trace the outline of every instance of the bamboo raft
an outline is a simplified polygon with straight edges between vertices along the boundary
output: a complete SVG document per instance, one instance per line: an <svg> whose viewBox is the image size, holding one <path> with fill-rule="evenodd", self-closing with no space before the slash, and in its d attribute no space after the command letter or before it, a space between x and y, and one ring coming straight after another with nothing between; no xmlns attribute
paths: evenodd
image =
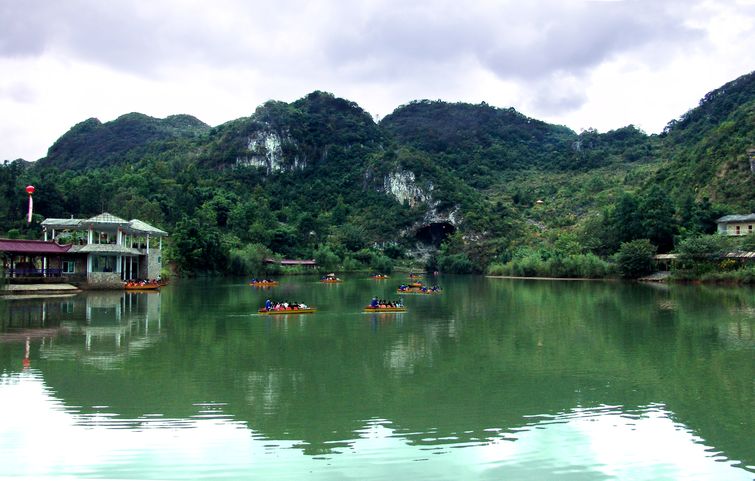
<svg viewBox="0 0 755 481"><path fill-rule="evenodd" d="M258 314L265 315L286 315L311 314L316 312L318 310L315 308L298 309L282 310L268 310L264 308L260 308L258 311Z"/></svg>
<svg viewBox="0 0 755 481"><path fill-rule="evenodd" d="M406 312L408 308L404 307L378 307L366 306L363 310L364 313L383 313L390 312L388 313Z"/></svg>

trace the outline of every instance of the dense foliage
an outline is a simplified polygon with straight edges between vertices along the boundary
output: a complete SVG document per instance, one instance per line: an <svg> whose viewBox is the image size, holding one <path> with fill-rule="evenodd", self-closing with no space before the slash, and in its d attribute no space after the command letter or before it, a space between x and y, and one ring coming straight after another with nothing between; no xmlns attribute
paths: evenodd
<svg viewBox="0 0 755 481"><path fill-rule="evenodd" d="M684 239L714 232L716 218L727 213L750 213L754 208L755 176L750 172L747 149L755 146L755 74L748 74L707 95L699 106L669 124L662 135L648 135L631 125L605 133L589 129L580 133L533 119L512 109L424 100L402 105L378 124L355 103L318 91L291 103L268 101L251 115L212 128L185 114L159 119L130 113L106 124L92 118L73 127L51 147L46 157L32 164L19 160L0 165L0 235L39 238L38 221L45 217L87 217L106 211L122 217L143 219L170 232L166 256L184 273L229 272L250 274L271 267L264 258L315 258L324 270L360 268L386 272L400 265L459 273L487 271L504 274L604 277L615 273L610 258L623 246L644 238L661 253L684 245ZM35 222L28 226L24 221L26 184L35 184Z"/></svg>

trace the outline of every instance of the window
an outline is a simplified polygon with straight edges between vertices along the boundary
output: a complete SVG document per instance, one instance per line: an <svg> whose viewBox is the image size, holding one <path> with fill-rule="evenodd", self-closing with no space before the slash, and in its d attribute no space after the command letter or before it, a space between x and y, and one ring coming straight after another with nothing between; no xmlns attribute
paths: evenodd
<svg viewBox="0 0 755 481"><path fill-rule="evenodd" d="M73 261L62 261L62 273L65 274L73 274L75 271L75 262Z"/></svg>
<svg viewBox="0 0 755 481"><path fill-rule="evenodd" d="M749 225L748 226L748 233L752 234L753 232L753 225L751 224Z"/></svg>
<svg viewBox="0 0 755 481"><path fill-rule="evenodd" d="M740 225L736 225L735 228L735 235L740 235Z"/></svg>
<svg viewBox="0 0 755 481"><path fill-rule="evenodd" d="M116 272L116 256L96 255L92 257L92 272Z"/></svg>

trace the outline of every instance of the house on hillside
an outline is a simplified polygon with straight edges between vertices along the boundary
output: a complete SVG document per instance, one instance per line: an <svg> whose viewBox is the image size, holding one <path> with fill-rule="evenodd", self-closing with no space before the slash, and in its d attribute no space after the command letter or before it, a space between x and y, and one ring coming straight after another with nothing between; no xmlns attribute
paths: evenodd
<svg viewBox="0 0 755 481"><path fill-rule="evenodd" d="M743 215L730 215L724 216L716 220L717 226L717 232L720 234L732 236L738 236L752 234L755 232L755 213L751 214Z"/></svg>
<svg viewBox="0 0 755 481"><path fill-rule="evenodd" d="M154 279L159 277L162 265L162 239L167 233L142 221L135 219L128 221L107 213L86 219L63 219L47 218L42 223L44 240L20 240L0 239L0 252L6 277L10 280L55 278L68 282L85 283L92 287L121 287L126 279Z"/></svg>

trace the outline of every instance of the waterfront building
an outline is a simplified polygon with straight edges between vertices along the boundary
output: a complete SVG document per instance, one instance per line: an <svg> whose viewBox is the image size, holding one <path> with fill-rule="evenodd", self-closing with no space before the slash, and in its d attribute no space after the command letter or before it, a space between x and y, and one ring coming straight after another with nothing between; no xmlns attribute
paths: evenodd
<svg viewBox="0 0 755 481"><path fill-rule="evenodd" d="M138 219L127 221L106 212L87 219L67 219L47 218L42 223L44 241L0 239L0 246L6 278L61 278L68 282L85 283L91 287L122 287L123 281L131 279L157 279L160 275L162 264L162 238L168 236L166 232Z"/></svg>

